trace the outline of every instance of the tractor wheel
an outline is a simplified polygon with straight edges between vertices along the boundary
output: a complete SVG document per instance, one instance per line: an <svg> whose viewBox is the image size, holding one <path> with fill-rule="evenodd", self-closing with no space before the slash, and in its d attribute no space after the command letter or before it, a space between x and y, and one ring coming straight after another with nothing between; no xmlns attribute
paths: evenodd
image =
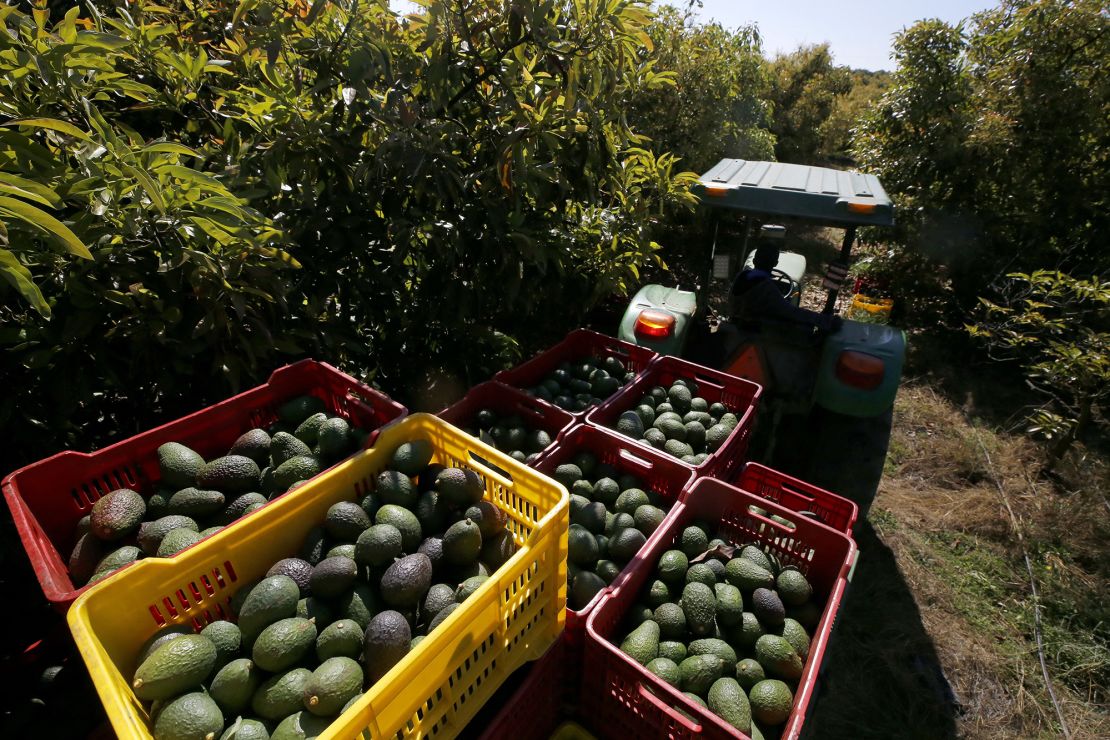
<svg viewBox="0 0 1110 740"><path fill-rule="evenodd" d="M808 457L806 481L857 502L860 510L858 523L865 519L876 494L883 473L892 425L892 407L878 416L861 418L842 415L817 406L810 415L811 427L810 431L811 451Z"/></svg>

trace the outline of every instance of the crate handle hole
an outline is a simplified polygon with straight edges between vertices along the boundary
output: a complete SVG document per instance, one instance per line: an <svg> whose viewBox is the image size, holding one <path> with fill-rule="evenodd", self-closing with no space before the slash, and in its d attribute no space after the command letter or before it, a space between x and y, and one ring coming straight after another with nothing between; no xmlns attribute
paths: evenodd
<svg viewBox="0 0 1110 740"><path fill-rule="evenodd" d="M791 532L797 529L796 523L784 517L779 516L782 522L773 520L758 511L756 505L748 505L748 514L755 519L759 521L761 528L768 525L774 528Z"/></svg>
<svg viewBox="0 0 1110 740"><path fill-rule="evenodd" d="M702 730L701 724L687 718L684 713L689 713L690 706L679 712L668 703L658 696L647 687L640 683L637 688L640 695L655 706L673 720L679 723L686 728L693 734L701 734Z"/></svg>
<svg viewBox="0 0 1110 740"><path fill-rule="evenodd" d="M636 456L632 451L622 448L619 453L620 458L634 465L649 471L654 467L653 463L647 459Z"/></svg>

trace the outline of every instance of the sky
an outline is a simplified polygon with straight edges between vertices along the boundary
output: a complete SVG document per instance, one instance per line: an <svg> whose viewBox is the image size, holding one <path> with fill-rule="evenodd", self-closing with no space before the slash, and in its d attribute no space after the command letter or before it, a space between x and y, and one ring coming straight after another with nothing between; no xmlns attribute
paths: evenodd
<svg viewBox="0 0 1110 740"><path fill-rule="evenodd" d="M702 0L703 7L698 13L703 21L717 21L729 29L756 22L763 38L765 54L770 57L779 52L789 52L804 44L829 43L836 64L871 70L893 70L894 65L890 58L893 35L921 18L936 18L955 23L977 12L997 5L997 1L987 0ZM412 13L412 3L404 0L390 0L394 9ZM668 0L670 5L686 6L685 0Z"/></svg>
<svg viewBox="0 0 1110 740"><path fill-rule="evenodd" d="M789 52L801 45L828 42L836 64L871 70L893 70L894 64L890 58L892 41L895 34L921 18L938 18L951 22L960 21L976 12L998 5L991 0L770 0L702 0L703 8L697 12L703 21L716 20L728 29L755 22L763 39L764 53L770 57L779 52ZM681 0L670 0L669 4L681 7L687 4Z"/></svg>

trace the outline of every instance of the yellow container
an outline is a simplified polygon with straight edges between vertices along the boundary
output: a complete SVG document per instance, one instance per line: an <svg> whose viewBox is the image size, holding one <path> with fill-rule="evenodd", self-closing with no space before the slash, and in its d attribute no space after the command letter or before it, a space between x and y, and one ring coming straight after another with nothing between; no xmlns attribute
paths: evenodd
<svg viewBox="0 0 1110 740"><path fill-rule="evenodd" d="M74 602L66 618L116 733L121 738L151 738L147 712L130 688L139 647L164 624L191 623L196 629L230 614L228 600L242 585L262 577L277 560L297 554L308 531L322 522L329 507L336 502L362 498L401 442L427 439L435 449L434 463L473 469L484 478L487 498L507 513L518 551L485 584L330 726L320 738L452 737L460 731L508 676L525 662L539 658L562 632L565 616L569 495L564 487L431 415L417 413L383 429L376 444L272 503L249 518L232 525L172 559L147 559L89 589Z"/></svg>
<svg viewBox="0 0 1110 740"><path fill-rule="evenodd" d="M888 298L876 298L860 294L854 294L849 308L848 317L854 320L872 323L887 323L892 310L894 301Z"/></svg>

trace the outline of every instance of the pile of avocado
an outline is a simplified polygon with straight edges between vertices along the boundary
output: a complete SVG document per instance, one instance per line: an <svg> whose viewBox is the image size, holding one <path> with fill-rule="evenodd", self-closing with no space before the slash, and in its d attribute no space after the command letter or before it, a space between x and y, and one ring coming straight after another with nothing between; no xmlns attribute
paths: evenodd
<svg viewBox="0 0 1110 740"><path fill-rule="evenodd" d="M267 430L253 428L239 437L225 456L208 461L186 445L175 442L163 444L157 450L160 478L157 490L147 498L132 489L117 489L101 497L77 524L77 541L69 559L69 573L75 586L94 583L143 556L168 557L200 541L281 494L296 487L334 463L357 450L365 440L366 432L351 427L345 419L324 414L324 401L314 396L299 396L278 407L278 421Z"/></svg>
<svg viewBox="0 0 1110 740"><path fill-rule="evenodd" d="M131 687L139 699L149 702L154 740L193 738L235 740L307 738L316 736L472 595L516 550L505 512L484 498L485 484L474 471L431 464L433 447L423 440L401 444L392 456L390 467L377 476L374 489L360 501L343 501L330 506L323 524L309 532L298 555L275 562L262 580L239 589L229 604L238 622L216 621L195 634L188 627L172 627L157 634L141 649Z"/></svg>
<svg viewBox="0 0 1110 740"><path fill-rule="evenodd" d="M491 409L482 409L475 416L473 420L474 427L463 429L468 433L520 462L528 464L534 461L542 451L552 444L553 440L550 434L542 429L533 429L524 422L518 414L500 417Z"/></svg>
<svg viewBox="0 0 1110 740"><path fill-rule="evenodd" d="M572 412L583 411L602 402L634 378L636 373L626 371L625 365L616 357L610 356L604 358L588 357L562 363L535 386L524 390L532 396L550 402L563 409Z"/></svg>
<svg viewBox="0 0 1110 740"><path fill-rule="evenodd" d="M813 600L812 586L795 566L781 566L775 555L754 544L739 547L714 537L708 524L696 523L684 529L675 548L664 552L657 563L655 577L646 584L640 600L627 615L629 628L620 649L650 671L755 740L779 736L783 722L788 718L810 645L810 635L820 621L821 609Z"/></svg>
<svg viewBox="0 0 1110 740"><path fill-rule="evenodd" d="M577 611L584 609L598 592L610 584L662 523L671 504L655 491L646 491L641 481L635 476L621 473L611 465L599 462L591 452L581 452L573 457L573 462L558 465L552 476L570 491L570 525L568 535L568 608Z"/></svg>
<svg viewBox="0 0 1110 740"><path fill-rule="evenodd" d="M721 403L709 403L697 394L698 388L695 382L679 378L668 389L657 385L631 409L620 414L615 426L617 431L627 436L643 441L691 465L699 465L722 446L739 423L738 416Z"/></svg>

